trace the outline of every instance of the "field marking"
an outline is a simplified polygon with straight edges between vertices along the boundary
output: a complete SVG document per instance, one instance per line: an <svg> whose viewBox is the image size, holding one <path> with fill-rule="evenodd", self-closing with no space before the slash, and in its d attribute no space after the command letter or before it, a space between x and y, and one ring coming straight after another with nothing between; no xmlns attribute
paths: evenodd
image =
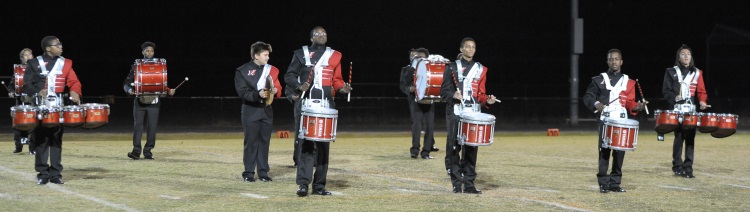
<svg viewBox="0 0 750 212"><path fill-rule="evenodd" d="M258 195L260 194L246 193L241 193L242 196L253 198L260 199L267 199L268 197L269 196Z"/></svg>
<svg viewBox="0 0 750 212"><path fill-rule="evenodd" d="M183 198L173 196L165 195L160 195L158 196L166 199L175 200L179 200Z"/></svg>
<svg viewBox="0 0 750 212"><path fill-rule="evenodd" d="M727 185L737 187L743 188L750 189L750 186L739 185L735 184L725 184Z"/></svg>
<svg viewBox="0 0 750 212"><path fill-rule="evenodd" d="M658 186L662 188L675 189L688 191L692 191L697 190L693 188L681 187L675 186L661 185L662 186Z"/></svg>
<svg viewBox="0 0 750 212"><path fill-rule="evenodd" d="M47 183L46 187L66 194L73 195L80 197L84 199L104 205L109 207L126 211L130 211L134 212L139 210L126 206L128 205L114 203L95 197L86 195L76 192L70 190L64 187L51 183ZM2 166L0 166L0 170L1 170L7 173L12 173L19 177L23 180L27 180L29 181L36 182L36 177L32 174L25 173L21 172Z"/></svg>
<svg viewBox="0 0 750 212"><path fill-rule="evenodd" d="M708 173L699 173L702 175L710 176L720 178L735 180L744 181L750 181L750 178L739 178L726 176L720 175L716 175Z"/></svg>
<svg viewBox="0 0 750 212"><path fill-rule="evenodd" d="M453 191L442 186L437 184L419 180L414 179L391 176L379 174L375 174L363 173L358 171L338 169L329 169L329 173L331 171L356 175L362 177L370 176L396 180L410 182L414 182L435 187L441 188L443 189L434 189L436 190L449 191ZM531 202L539 204L557 207L568 210L577 211L583 211L588 212L589 210L574 207L565 205L561 203L551 202L539 200L530 199L521 197L502 195L498 195L498 196L510 198L525 202ZM332 192L332 194L336 194L337 193Z"/></svg>
<svg viewBox="0 0 750 212"><path fill-rule="evenodd" d="M341 196L342 195L346 195L344 193L335 191L329 191L332 195Z"/></svg>

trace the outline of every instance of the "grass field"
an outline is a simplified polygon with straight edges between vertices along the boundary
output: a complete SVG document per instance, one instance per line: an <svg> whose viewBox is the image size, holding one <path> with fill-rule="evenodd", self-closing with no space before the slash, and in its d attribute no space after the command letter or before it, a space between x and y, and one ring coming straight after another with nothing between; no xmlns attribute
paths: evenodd
<svg viewBox="0 0 750 212"><path fill-rule="evenodd" d="M64 185L49 184L41 187L35 184L34 158L27 153L26 146L23 154L12 154L12 134L0 134L0 211L120 211L429 211L683 211L750 211L750 166L748 152L750 148L750 135L742 133L721 140L699 133L696 144L695 179L676 177L671 173L671 133L665 142L657 142L653 132L641 132L637 151L626 153L622 186L628 192L600 194L596 181L597 163L596 132L587 132L562 132L560 137L547 137L545 133L496 132L495 144L479 149L477 187L485 193L480 195L454 194L443 166L445 134L436 135L436 145L442 150L433 154L434 160L415 159L409 158L410 137L409 133L363 133L341 132L336 142L332 144L327 189L335 193L331 196L296 197L295 169L292 165L292 140L272 138L270 149L271 182L243 182L240 175L242 170L242 133L159 133L153 161L128 159L125 154L131 149L131 134L65 134L63 147Z"/></svg>

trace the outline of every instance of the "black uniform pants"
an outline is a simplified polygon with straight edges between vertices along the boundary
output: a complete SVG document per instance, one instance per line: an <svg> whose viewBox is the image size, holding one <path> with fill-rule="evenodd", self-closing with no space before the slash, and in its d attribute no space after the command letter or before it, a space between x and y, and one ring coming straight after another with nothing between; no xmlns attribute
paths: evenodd
<svg viewBox="0 0 750 212"><path fill-rule="evenodd" d="M28 131L24 131L16 130L14 128L14 136L15 146L16 150L22 150L24 144L22 142L21 144L21 139L25 138L27 139L26 141L29 146L29 151L31 151L33 150L33 146L31 142L30 136Z"/></svg>
<svg viewBox="0 0 750 212"><path fill-rule="evenodd" d="M611 187L619 187L621 183L622 173L622 167L624 159L625 153L624 151L610 149L608 148L602 148L603 140L602 136L604 132L602 130L603 125L604 125L602 121L598 121L598 150L599 154L598 165L598 170L597 177L599 185L607 185ZM612 170L610 174L606 174L609 167L609 163L610 155L612 158Z"/></svg>
<svg viewBox="0 0 750 212"><path fill-rule="evenodd" d="M35 156L35 169L38 173L37 177L41 179L49 179L62 178L61 173L63 170L63 166L61 163L62 141L63 131L64 131L62 126L60 126L49 128L39 125L33 131L36 144L34 144L36 153Z"/></svg>
<svg viewBox="0 0 750 212"><path fill-rule="evenodd" d="M425 126L424 145L421 151L421 156L429 156L430 153L434 144L434 138L433 134L434 130L434 104L420 104L416 102L412 99L408 99L409 108L410 110L412 123L411 127L412 131L412 145L410 149L410 153L414 155L419 154L420 143L420 139L423 121L424 121Z"/></svg>
<svg viewBox="0 0 750 212"><path fill-rule="evenodd" d="M243 162L244 166L243 178L251 178L254 176L256 167L257 165L257 171L258 177L268 177L268 172L271 170L268 162L270 141L273 122L272 118L266 116L264 111L263 113L265 117L257 120L251 120L251 112L254 110L265 110L262 108L254 107L247 105L242 105L242 121L244 132Z"/></svg>
<svg viewBox="0 0 750 212"><path fill-rule="evenodd" d="M329 152L330 142L317 142L301 138L295 138L298 142L299 153L297 167L296 183L299 185L307 185L313 183L312 187L313 191L321 190L325 188L329 161ZM295 117L301 117L301 112L302 98L299 101L295 103ZM333 101L329 101L329 105L333 105ZM297 127L299 129L299 122Z"/></svg>
<svg viewBox="0 0 750 212"><path fill-rule="evenodd" d="M448 171L453 186L459 188L463 184L465 188L475 188L474 181L476 178L476 167L478 147L470 146L465 146L459 145L457 137L458 129L459 117L450 113L446 118L448 134L446 144L446 159Z"/></svg>
<svg viewBox="0 0 750 212"><path fill-rule="evenodd" d="M672 162L673 166L672 171L683 171L688 174L694 173L692 167L694 159L694 148L696 132L696 129L682 129L680 125L675 131L675 136L673 146L673 155L672 153L673 160ZM685 150L684 153L685 156L684 161L682 160L683 146L683 142Z"/></svg>
<svg viewBox="0 0 750 212"><path fill-rule="evenodd" d="M302 100L300 99L294 103L294 120L295 118L294 125L294 130L293 147L294 151L293 153L293 157L294 165L297 166L298 164L298 160L300 153L300 139L298 138L299 134L300 127L301 109L301 104Z"/></svg>
<svg viewBox="0 0 750 212"><path fill-rule="evenodd" d="M141 104L137 97L136 99L135 97L133 110L134 120L133 149L132 154L139 157L143 151L144 156L152 156L151 150L155 147L156 133L158 122L160 107L160 103L154 104ZM141 140L144 126L144 122L147 129L147 140L144 148L141 146Z"/></svg>

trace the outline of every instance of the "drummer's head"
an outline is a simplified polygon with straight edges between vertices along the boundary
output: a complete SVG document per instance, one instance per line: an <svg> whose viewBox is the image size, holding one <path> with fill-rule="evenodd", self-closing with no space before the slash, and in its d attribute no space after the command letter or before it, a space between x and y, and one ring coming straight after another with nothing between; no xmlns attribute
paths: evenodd
<svg viewBox="0 0 750 212"><path fill-rule="evenodd" d="M694 67L694 63L692 55L692 50L687 45L683 44L682 45L679 49L678 49L676 57L675 66L686 67L688 67L690 71L692 71L692 67Z"/></svg>
<svg viewBox="0 0 750 212"><path fill-rule="evenodd" d="M460 50L463 56L463 59L470 61L472 60L476 52L476 47L477 47L474 39L469 37L465 37L461 42L461 45Z"/></svg>
<svg viewBox="0 0 750 212"><path fill-rule="evenodd" d="M409 59L410 61L414 59L415 57L416 59L417 53L417 49L413 48L409 50Z"/></svg>
<svg viewBox="0 0 750 212"><path fill-rule="evenodd" d="M327 35L326 31L323 27L319 26L317 26L311 30L310 35L311 42L314 44L321 45L325 45L327 41Z"/></svg>
<svg viewBox="0 0 750 212"><path fill-rule="evenodd" d="M154 57L155 51L155 43L149 41L145 41L141 46L142 50L142 53L145 59L151 59Z"/></svg>
<svg viewBox="0 0 750 212"><path fill-rule="evenodd" d="M270 58L269 54L273 51L271 45L260 41L258 41L251 45L251 54L254 62L258 65L263 65L267 64L267 63Z"/></svg>
<svg viewBox="0 0 750 212"><path fill-rule="evenodd" d="M24 48L24 49L20 51L19 56L21 64L27 64L27 61L34 58L33 57L32 50L28 48Z"/></svg>
<svg viewBox="0 0 750 212"><path fill-rule="evenodd" d="M621 71L621 66L623 63L621 51L618 49L611 49L608 51L607 58L607 63L609 67L609 70L616 73Z"/></svg>
<svg viewBox="0 0 750 212"><path fill-rule="evenodd" d="M415 58L427 58L429 54L429 53L428 49L421 47L417 49L416 50L416 54Z"/></svg>
<svg viewBox="0 0 750 212"><path fill-rule="evenodd" d="M47 55L52 56L59 56L63 53L63 48L62 44L58 38L54 36L48 36L44 37L41 43L42 44L42 48L46 53Z"/></svg>

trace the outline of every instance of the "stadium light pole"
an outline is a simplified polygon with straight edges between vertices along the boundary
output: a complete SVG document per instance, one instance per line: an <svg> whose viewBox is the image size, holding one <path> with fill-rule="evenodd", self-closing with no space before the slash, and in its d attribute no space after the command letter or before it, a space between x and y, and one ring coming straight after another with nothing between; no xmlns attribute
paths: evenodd
<svg viewBox="0 0 750 212"><path fill-rule="evenodd" d="M578 0L571 0L571 53L570 80L569 78L570 86L570 124L574 126L578 126L578 114L579 94L578 90L579 84L579 55L583 53L583 19L578 18Z"/></svg>

